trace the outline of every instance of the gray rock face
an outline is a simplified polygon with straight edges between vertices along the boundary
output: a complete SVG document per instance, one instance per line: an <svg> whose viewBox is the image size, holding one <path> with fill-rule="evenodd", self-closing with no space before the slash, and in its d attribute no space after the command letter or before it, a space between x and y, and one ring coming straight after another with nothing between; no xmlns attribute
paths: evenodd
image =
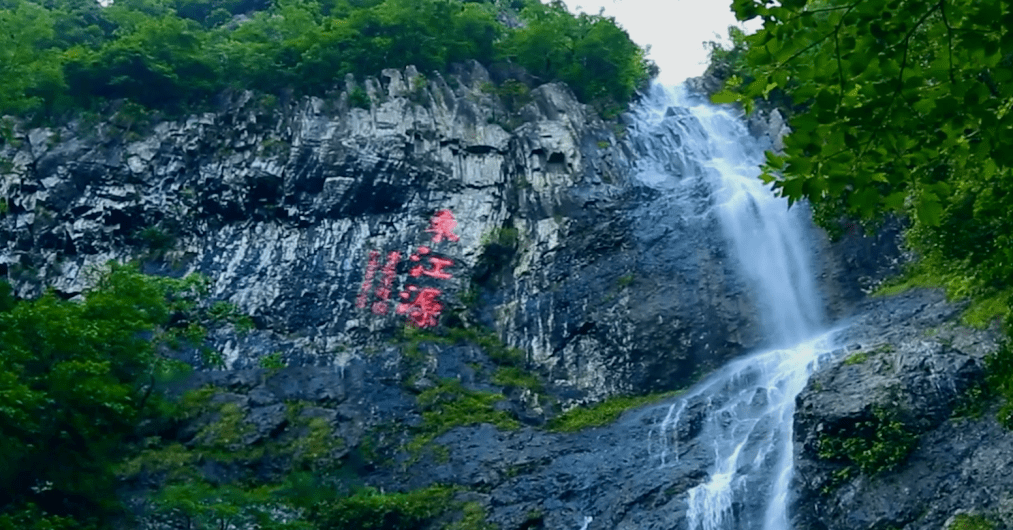
<svg viewBox="0 0 1013 530"><path fill-rule="evenodd" d="M218 112L143 126L120 118L56 129L17 130L21 144L0 146L0 156L14 163L10 169L0 167L0 195L8 206L0 216L0 271L23 297L38 294L46 285L71 298L91 284L90 270L108 261L142 257L148 271L179 275L200 271L212 280L211 296L252 316L257 328L245 335L223 329L211 338L227 360L224 372L199 372L189 383L221 386L249 424L242 443L258 445L287 431L286 401L307 401L306 417L323 418L347 449L357 446L370 429L390 421L409 427L421 422L413 394L448 376L481 388L475 371L495 369L470 346L438 347L419 378L406 386L406 356L389 342L407 321L397 304L425 289L438 289L443 318L489 327L509 346L520 348L563 409L616 394L676 388L761 343L754 310L713 217L674 214L679 206L662 192L637 183L629 176L642 149L678 149L678 136L633 140L617 135L576 100L566 86L551 84L533 89L531 101L513 114L482 88L491 79L474 63L448 76L429 75L424 84L415 69L390 70L357 86L351 78L338 96L268 104L247 93L232 96ZM713 457L710 448L694 443L693 420L680 430L680 463L661 469L646 441L664 409L650 407L629 413L613 425L567 436L532 429L500 433L487 424L451 430L436 441L450 447L447 463L424 458L405 474L392 469L375 470L370 482L400 487L452 481L479 490L493 520L506 529L528 528L531 513L541 511L543 528L579 528L590 515L589 529L671 529L684 523L687 490L704 480ZM953 350L919 345L854 387L846 375L834 376L842 396L866 399L897 381L911 410L926 410L924 430L941 429L954 394L976 375L977 358L955 342ZM814 240L823 253L819 266L832 316L850 315L867 284L897 263L896 232L871 240L857 236L836 245ZM867 410L843 398L817 406L817 394L805 395L813 413L852 422ZM521 395L501 405L532 425L545 420L537 399ZM255 366L275 351L288 366L270 378ZM348 96L357 87L369 94L370 109L353 108ZM437 241L443 210L451 212L456 223ZM824 469L813 463L806 484L817 485ZM880 323L904 322L923 307L892 319L880 314ZM899 367L928 371L907 378L890 371ZM192 440L199 426L192 426L179 437ZM934 352L939 360L914 362ZM871 336L888 331L869 325Z"/></svg>
<svg viewBox="0 0 1013 530"><path fill-rule="evenodd" d="M848 334L848 340L867 345L851 354L866 356L859 362L841 362L813 376L798 398L794 426L796 456L794 523L797 530L848 530L892 527L907 530L939 529L953 515L969 510L994 513L1013 496L1013 485L1005 478L1013 467L1013 457L1007 449L1013 444L1013 434L999 426L992 411L986 411L979 419L951 417L969 388L983 379L983 357L995 348L995 336L988 331L976 332L947 324L960 308L944 302L941 292L913 292L891 300L868 302ZM858 431L861 422L874 421L875 409L895 411L897 420L920 437L912 453L897 469L870 476L853 472L850 479L838 480L834 476L847 464L819 457L820 437ZM933 337L926 337L926 330L933 330Z"/></svg>
<svg viewBox="0 0 1013 530"><path fill-rule="evenodd" d="M691 223L669 213L674 206L662 194L631 181L628 174L639 147L617 137L561 85L546 85L532 91L532 100L512 118L496 98L481 90L490 77L475 63L446 79L434 74L426 83L413 68L390 70L362 84L372 103L370 110L348 106L354 80L334 99L307 98L271 107L244 92L225 102L221 111L153 125L150 131L118 118L90 128L79 121L61 130L19 130L21 145L0 148L13 167L0 176L0 196L7 199L8 212L0 218L0 273L10 279L21 297L36 294L47 285L70 297L89 285L89 270L106 262L147 255L149 270L179 274L200 272L212 279L212 298L233 303L255 320L258 329L246 337L223 334L215 339L230 369L254 368L259 357L280 350L289 366L345 365L368 349L380 347L407 321L396 309L410 287L439 289L444 315L464 308L461 298L473 282L480 284L477 308L483 324L526 353L529 364L581 402L619 393L673 388L759 343L750 302L726 254L719 227L713 219ZM425 245L451 264L429 276L411 273ZM436 241L431 224L443 209L453 213L455 240ZM387 278L390 284L386 302L375 294ZM364 279L375 251L372 285ZM509 119L521 125L509 132L499 124ZM389 273L383 271L393 252L399 253Z"/></svg>
<svg viewBox="0 0 1013 530"><path fill-rule="evenodd" d="M406 474L383 477L382 481L393 487L404 480L419 487L433 482L459 484L481 492L483 503L489 507L489 520L504 529L537 528L579 528L589 518L588 530L663 530L682 527L686 516L686 491L707 479L707 468L714 462L711 447L694 443L695 433L687 433L681 458L663 467L658 454L653 454L649 442L653 431L664 418L668 408L665 402L626 412L615 424L571 434L558 434L529 429L513 432L500 432L488 425L456 429L435 441L449 448L449 460L441 463L425 458ZM530 526L532 514L540 514L538 525Z"/></svg>

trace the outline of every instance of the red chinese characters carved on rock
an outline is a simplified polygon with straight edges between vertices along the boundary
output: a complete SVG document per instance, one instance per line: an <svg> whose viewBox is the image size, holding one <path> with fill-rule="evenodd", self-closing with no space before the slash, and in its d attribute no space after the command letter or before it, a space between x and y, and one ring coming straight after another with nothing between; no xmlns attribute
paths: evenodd
<svg viewBox="0 0 1013 530"><path fill-rule="evenodd" d="M376 294L380 301L375 302L372 307L372 312L377 315L385 315L388 311L388 307L387 300L389 299L396 271L396 266L400 259L401 253L396 251L389 253L383 269L383 280L380 288L376 289Z"/></svg>
<svg viewBox="0 0 1013 530"><path fill-rule="evenodd" d="M436 326L443 306L437 299L442 293L439 288L410 285L398 295L403 302L396 303L395 314L406 316L410 324L420 328ZM428 277L443 280L453 278L445 269L453 266L453 260L436 256L429 256L433 250L427 246L420 246L415 254L410 255L411 262L428 262L428 267L420 264L409 269L409 275L413 278ZM385 315L389 313L389 302L397 265L401 258L401 252L389 252L382 271L382 284L374 291L378 300L371 305L371 312L376 315ZM459 241L459 236L453 233L457 223L449 209L439 210L430 221L430 227L425 230L433 234L431 241L438 244L445 240L453 242ZM369 262L359 295L355 306L361 309L367 307L369 290L379 265L380 251L374 250L370 252Z"/></svg>
<svg viewBox="0 0 1013 530"><path fill-rule="evenodd" d="M437 319L444 306L435 299L442 292L438 289L428 287L420 289L415 286L409 286L407 292L400 293L401 299L407 299L411 296L410 292L418 292L414 300L409 303L400 303L396 310L397 314L406 314L412 324L418 327L431 327L437 325Z"/></svg>
<svg viewBox="0 0 1013 530"><path fill-rule="evenodd" d="M370 252L366 273L360 289L360 292L356 300L356 307L361 309L366 307L368 300L368 292L372 285L373 278L378 265L379 252L375 250Z"/></svg>
<svg viewBox="0 0 1013 530"><path fill-rule="evenodd" d="M435 233L432 239L433 243L439 243L445 238L453 242L457 242L460 237L453 233L453 229L458 225L452 214L449 210L444 209L438 212L431 220L430 228L426 229L427 232Z"/></svg>
<svg viewBox="0 0 1013 530"><path fill-rule="evenodd" d="M412 268L409 274L413 277L418 277L423 275L439 279L448 279L452 277L449 273L443 272L443 268L453 266L453 261L448 259L436 257L429 257L427 258L432 265L432 269L426 269L420 265ZM424 245L418 248L418 254L413 254L410 258L411 261L421 261L420 255L430 254L430 249Z"/></svg>

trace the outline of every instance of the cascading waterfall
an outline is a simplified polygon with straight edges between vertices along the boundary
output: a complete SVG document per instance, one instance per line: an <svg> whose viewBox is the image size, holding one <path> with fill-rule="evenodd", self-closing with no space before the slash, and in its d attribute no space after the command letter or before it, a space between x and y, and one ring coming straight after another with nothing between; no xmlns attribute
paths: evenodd
<svg viewBox="0 0 1013 530"><path fill-rule="evenodd" d="M806 240L807 221L798 208L788 210L786 200L777 198L757 179L764 147L749 134L741 120L689 93L685 87L666 87L656 83L635 114L633 136L649 145L638 176L645 184L679 195L704 186L710 190L707 206L687 209L697 215L715 215L719 219L732 255L752 290L769 348L729 363L674 402L651 434L650 450L661 466L677 465L680 456L693 449L685 441L686 422L697 421L694 449L713 451L713 461L707 480L688 491L688 530L789 530L787 508L792 467L792 422L795 396L802 390L810 374L830 355L836 330L826 330L821 303L812 277Z"/></svg>

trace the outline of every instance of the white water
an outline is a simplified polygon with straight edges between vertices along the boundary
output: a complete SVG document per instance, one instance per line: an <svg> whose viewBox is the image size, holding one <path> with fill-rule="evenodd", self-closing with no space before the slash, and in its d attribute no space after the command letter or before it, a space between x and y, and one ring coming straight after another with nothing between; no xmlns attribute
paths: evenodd
<svg viewBox="0 0 1013 530"><path fill-rule="evenodd" d="M807 221L797 208L788 211L786 200L775 198L757 177L765 146L751 137L740 119L687 93L684 88L654 85L636 113L633 136L651 147L638 177L647 184L683 197L700 196L687 190L707 187L711 203L686 208L694 214L719 218L730 252L751 288L769 348L727 364L673 403L650 437L649 448L661 466L672 466L690 449L680 437L694 413L703 407L702 425L689 442L711 444L714 458L707 480L688 491L687 530L791 530L787 512L792 465L792 421L795 399L810 375L831 353L835 331L827 329L810 266L807 244Z"/></svg>

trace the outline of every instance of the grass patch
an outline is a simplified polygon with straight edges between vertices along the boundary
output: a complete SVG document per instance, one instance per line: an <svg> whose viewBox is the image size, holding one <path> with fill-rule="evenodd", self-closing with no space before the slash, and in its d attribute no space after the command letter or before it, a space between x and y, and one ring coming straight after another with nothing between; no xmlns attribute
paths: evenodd
<svg viewBox="0 0 1013 530"><path fill-rule="evenodd" d="M904 462L917 445L918 437L912 432L889 411L882 408L876 408L871 419L856 423L849 433L824 434L820 437L818 445L818 454L822 459L841 461L856 467L862 472L870 476L895 469Z"/></svg>
<svg viewBox="0 0 1013 530"><path fill-rule="evenodd" d="M547 429L556 432L574 432L588 428L600 426L615 422L624 411L678 395L684 390L676 390L667 392L638 396L616 396L587 407L577 407L569 410L550 420Z"/></svg>
<svg viewBox="0 0 1013 530"><path fill-rule="evenodd" d="M481 238L480 244L485 247L492 245L497 245L506 248L511 248L516 246L519 241L519 229L512 227L505 227L492 230Z"/></svg>
<svg viewBox="0 0 1013 530"><path fill-rule="evenodd" d="M964 324L968 325L977 329L986 329L992 322L1008 320L1010 312L1009 300L1013 299L1013 289L1006 290L981 299L975 299L962 315L961 320Z"/></svg>
<svg viewBox="0 0 1013 530"><path fill-rule="evenodd" d="M454 521L443 527L443 530L495 530L498 528L486 520L486 512L478 502L468 502L461 507L462 513L460 519Z"/></svg>
<svg viewBox="0 0 1013 530"><path fill-rule="evenodd" d="M274 352L265 356L258 360L258 364L260 368L269 370L273 373L287 366L287 363L283 360L281 352Z"/></svg>
<svg viewBox="0 0 1013 530"><path fill-rule="evenodd" d="M886 297L896 295L918 287L944 287L943 281L939 278L934 277L917 266L908 269L900 275L894 278L887 280L878 288L869 295L873 297Z"/></svg>
<svg viewBox="0 0 1013 530"><path fill-rule="evenodd" d="M139 231L137 235L143 246L147 248L149 252L159 256L172 249L176 243L176 237L157 226L150 226Z"/></svg>
<svg viewBox="0 0 1013 530"><path fill-rule="evenodd" d="M407 325L403 330L400 338L403 353L410 358L417 359L421 358L420 346L424 343L451 345L469 343L476 345L483 349L492 361L503 366L522 366L525 361L525 355L523 351L517 348L508 347L494 332L474 327L470 328L457 328L441 329L434 331L425 331Z"/></svg>
<svg viewBox="0 0 1013 530"><path fill-rule="evenodd" d="M621 289L625 288L632 284L634 280L634 274L635 273L631 272L618 278L617 283L618 287Z"/></svg>
<svg viewBox="0 0 1013 530"><path fill-rule="evenodd" d="M1000 290L984 290L976 286L974 278L963 271L959 270L943 274L936 274L930 271L930 264L918 263L909 267L899 276L885 282L870 295L874 297L883 297L895 295L917 287L944 288L949 301L970 299L971 303L961 316L961 321L966 325L979 329L987 328L989 324L995 321L1009 321L1013 296L1013 287Z"/></svg>
<svg viewBox="0 0 1013 530"><path fill-rule="evenodd" d="M507 412L495 409L495 404L505 399L502 394L472 390L464 387L457 379L445 379L437 386L418 394L417 403L422 411L423 423L418 429L416 436L408 443L408 451L416 453L438 436L456 427L482 423L488 423L504 430L520 428L520 423Z"/></svg>
<svg viewBox="0 0 1013 530"><path fill-rule="evenodd" d="M497 369L492 378L494 384L508 388L526 388L536 392L542 392L543 386L538 377L531 373L514 366L505 366Z"/></svg>
<svg viewBox="0 0 1013 530"><path fill-rule="evenodd" d="M848 365L855 365L860 364L868 360L869 356L868 352L858 352L847 357L843 362L843 364Z"/></svg>
<svg viewBox="0 0 1013 530"><path fill-rule="evenodd" d="M995 524L987 518L981 515L960 514L955 517L953 525L949 527L949 530L994 530Z"/></svg>

